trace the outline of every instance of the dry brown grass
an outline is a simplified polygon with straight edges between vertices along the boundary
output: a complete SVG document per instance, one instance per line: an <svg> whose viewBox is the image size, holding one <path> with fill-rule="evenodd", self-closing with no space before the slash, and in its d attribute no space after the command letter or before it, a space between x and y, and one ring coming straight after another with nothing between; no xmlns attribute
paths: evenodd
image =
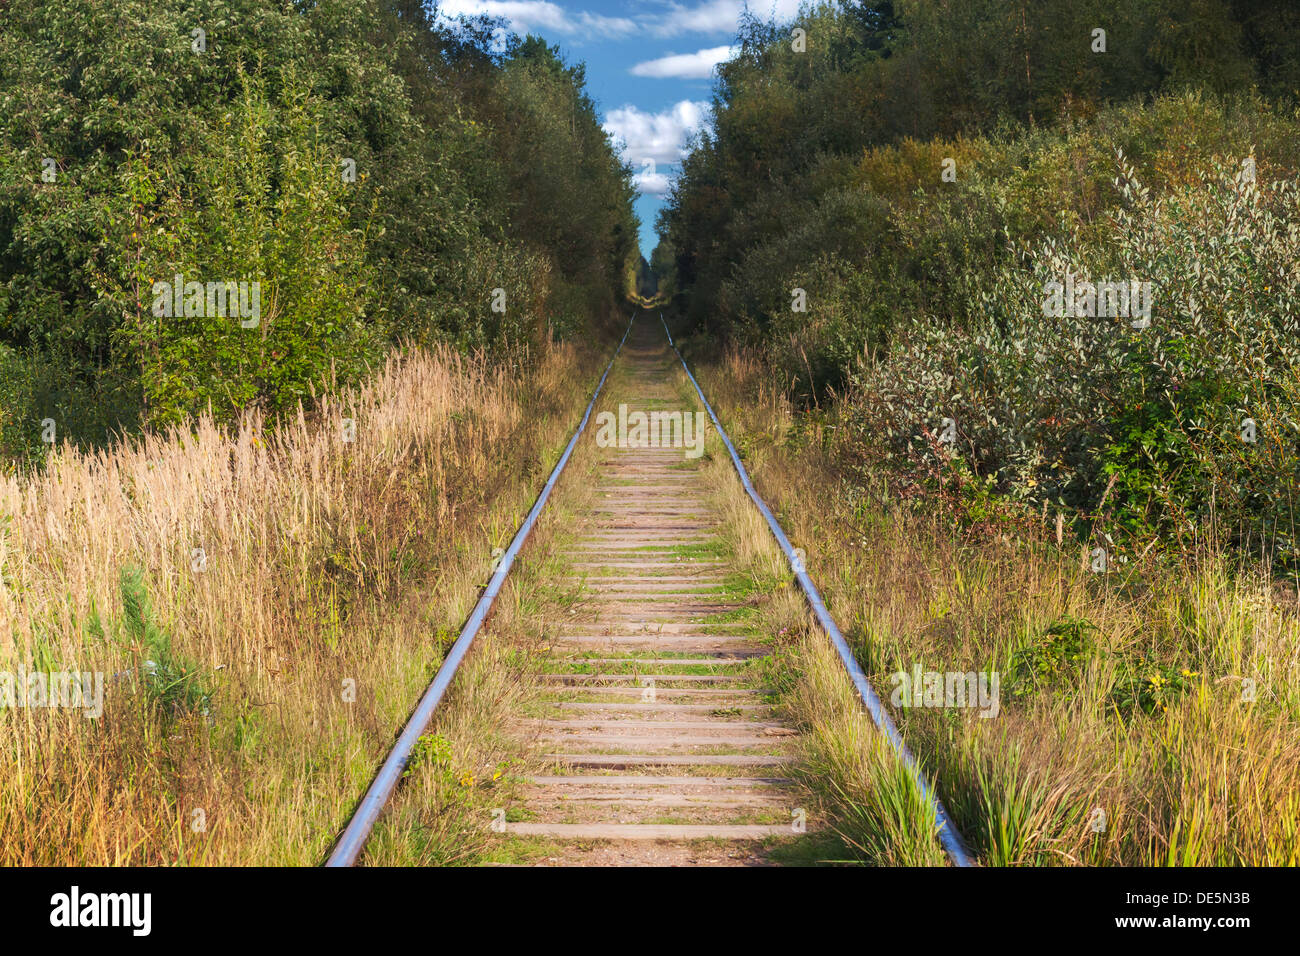
<svg viewBox="0 0 1300 956"><path fill-rule="evenodd" d="M909 744L937 779L942 797L984 864L1295 865L1300 859L1300 625L1294 604L1265 580L1227 570L1223 554L1149 554L1144 562L1104 576L1087 572L1077 551L1057 549L1049 530L963 533L940 515L900 509L882 489L845 480L837 466L857 452L847 446L833 414L799 421L757 360L735 353L695 372L731 433L743 446L751 475L796 545L806 549L809 569L883 699L890 699L890 674L920 666L937 671L997 670L1002 676L1000 716L990 720L956 709L894 710ZM1091 646L1082 663L1063 669L1060 679L1012 696L1012 666L1058 622L1074 620L1090 624ZM843 824L874 800L867 783L878 778L842 767L832 775L839 785L858 788L831 801ZM857 729L836 724L835 707L803 699L802 712L830 728L829 740L849 741ZM1115 702L1130 678L1155 698L1146 709L1118 707ZM1152 681L1185 671L1186 690L1170 692ZM818 680L819 655L804 649L804 680ZM1243 680L1256 681L1256 700L1243 699ZM1105 830L1092 830L1098 808L1105 812ZM824 688L813 697L836 698Z"/></svg>
<svg viewBox="0 0 1300 956"><path fill-rule="evenodd" d="M313 863L320 861L474 601L497 548L507 544L577 419L595 357L582 363L571 348L554 347L529 366L498 366L443 350L394 356L362 389L321 399L316 411L272 430L254 414L225 429L204 418L189 428L141 438L100 452L56 449L40 474L0 479L0 670L44 665L123 675L108 685L103 718L37 709L0 709L0 861L6 864ZM145 658L156 651L160 634L198 685L214 692L206 705L175 709L141 676ZM123 608L123 568L138 568L151 607L146 628L135 627ZM355 442L344 441L344 418L356 421ZM356 702L344 701L344 681L355 681ZM196 548L206 552L206 569L193 569ZM475 663L465 682L482 681L484 669ZM207 829L195 833L196 809L203 811Z"/></svg>
<svg viewBox="0 0 1300 956"><path fill-rule="evenodd" d="M489 622L438 712L428 736L429 749L408 767L408 777L368 842L363 861L369 865L406 866L530 862L553 851L550 840L498 836L490 829L495 815L520 802L521 784L530 774L549 772L553 765L541 755L552 747L538 737L540 730L519 719L548 689L537 675L551 668L551 643L582 589L567 578L571 571L566 554L579 516L592 506L599 457L589 429L575 451L498 596ZM606 388L613 389L620 377L617 365Z"/></svg>
<svg viewBox="0 0 1300 956"><path fill-rule="evenodd" d="M752 577L761 614L760 632L773 646L764 664L765 682L777 692L777 704L801 730L798 759L792 770L812 819L826 828L800 850L801 862L841 863L858 861L883 866L942 866L946 860L937 838L937 821L931 805L922 797L910 772L867 714L843 664L808 608L807 602L767 524L744 491L726 450L711 432L706 474L712 487L714 505L724 521L723 532L737 560L734 570ZM790 423L789 408L774 391L765 390L756 406L767 411L762 437L750 432L749 441L781 440Z"/></svg>

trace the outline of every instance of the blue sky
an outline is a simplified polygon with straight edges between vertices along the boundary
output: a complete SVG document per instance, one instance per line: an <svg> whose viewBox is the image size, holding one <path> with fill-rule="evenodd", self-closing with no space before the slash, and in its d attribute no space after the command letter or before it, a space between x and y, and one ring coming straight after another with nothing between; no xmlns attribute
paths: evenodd
<svg viewBox="0 0 1300 956"><path fill-rule="evenodd" d="M635 170L640 191L635 210L641 220L641 251L647 259L657 241L653 224L670 180L678 171L686 138L706 121L711 92L713 65L727 58L745 0L469 0L442 0L438 8L448 15L485 13L506 18L518 34L534 33L559 46L569 62L586 62L589 93L596 102L604 126ZM793 18L799 0L754 0L749 4L757 15Z"/></svg>

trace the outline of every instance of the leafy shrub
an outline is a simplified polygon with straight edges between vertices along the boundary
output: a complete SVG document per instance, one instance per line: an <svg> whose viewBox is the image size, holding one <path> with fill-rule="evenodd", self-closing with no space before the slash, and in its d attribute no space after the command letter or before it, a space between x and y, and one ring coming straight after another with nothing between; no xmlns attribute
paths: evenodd
<svg viewBox="0 0 1300 956"><path fill-rule="evenodd" d="M1037 505L1096 509L1108 492L1114 527L1141 534L1156 530L1189 537L1211 516L1288 561L1297 557L1295 530L1253 507L1264 500L1289 501L1300 461L1294 400L1300 363L1300 275L1296 267L1298 179L1255 184L1220 160L1205 181L1156 197L1121 158L1116 186L1124 201L1110 216L1111 235L1103 241L1084 237L1074 228L987 275L968 276L977 306L963 328L919 314L896 333L896 345L883 361L863 368L857 379L856 426L864 442L884 442L888 455L910 467L943 454L927 437L944 417L954 420L958 436L952 451L967 457L977 473L994 477L999 490ZM1134 329L1128 317L1046 316L1043 307L1045 283L1069 273L1084 278L1150 281L1155 301L1150 328ZM1247 416L1255 422L1257 442L1243 450L1242 425Z"/></svg>
<svg viewBox="0 0 1300 956"><path fill-rule="evenodd" d="M1013 653L1007 677L1012 699L1022 699L1049 688L1062 688L1066 683L1079 680L1083 669L1096 653L1094 634L1099 629L1088 621L1066 615L1053 622L1031 643Z"/></svg>
<svg viewBox="0 0 1300 956"><path fill-rule="evenodd" d="M1120 661L1110 696L1110 703L1119 713L1128 716L1138 712L1150 715L1166 713L1170 704L1200 684L1200 671L1193 671L1184 667L1144 659L1136 661L1124 659Z"/></svg>
<svg viewBox="0 0 1300 956"><path fill-rule="evenodd" d="M1089 662L1103 659L1111 662L1113 669L1107 702L1122 715L1165 713L1172 702L1199 684L1200 674L1179 665L1102 649L1096 643L1097 627L1088 621L1066 615L1055 621L1030 643L1013 653L1007 677L1012 700L1026 700L1044 691L1063 691L1072 696L1084 678Z"/></svg>
<svg viewBox="0 0 1300 956"><path fill-rule="evenodd" d="M170 636L153 621L148 595L140 569L124 567L120 574L120 588L123 610L120 633L122 639L135 649L140 661L137 670L137 676L148 700L168 717L175 717L190 713L206 714L213 692L197 666L181 657L172 647Z"/></svg>
<svg viewBox="0 0 1300 956"><path fill-rule="evenodd" d="M118 335L139 364L149 418L155 425L177 422L210 406L224 419L239 409L259 406L275 411L307 398L334 377L349 381L375 353L382 332L364 323L368 283L364 235L349 226L347 188L338 169L337 151L326 149L314 118L320 110L299 84L284 87L275 101L268 99L262 80L241 73L242 99L198 136L211 146L191 152L192 168L184 171L175 159L153 164L147 152L134 158L123 170L123 187L135 200L125 235L118 236L128 253L126 273L104 290L120 303L127 318ZM261 313L244 321L227 306L227 316L154 315L154 282L171 282L178 273L188 281L259 283Z"/></svg>

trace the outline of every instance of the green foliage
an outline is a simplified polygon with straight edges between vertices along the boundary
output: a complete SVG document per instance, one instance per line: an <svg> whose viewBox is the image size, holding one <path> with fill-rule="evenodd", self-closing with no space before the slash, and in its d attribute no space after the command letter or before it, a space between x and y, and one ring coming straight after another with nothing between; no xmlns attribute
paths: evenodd
<svg viewBox="0 0 1300 956"><path fill-rule="evenodd" d="M1173 701L1199 684L1200 674L1181 666L1143 656L1114 652L1097 645L1098 628L1088 621L1065 615L1051 624L1035 640L1013 652L1007 678L1012 700L1027 701L1040 693L1049 692L1075 696L1086 678L1089 665L1106 660L1110 665L1110 687L1105 697L1108 707L1125 716L1163 713Z"/></svg>
<svg viewBox="0 0 1300 956"><path fill-rule="evenodd" d="M1138 713L1153 715L1164 713L1175 700L1199 686L1201 674L1183 667L1155 661L1121 659L1118 664L1115 680L1111 690L1110 703L1120 714L1128 716Z"/></svg>
<svg viewBox="0 0 1300 956"><path fill-rule="evenodd" d="M243 95L216 127L199 137L210 144L191 153L191 168L182 172L173 160L154 168L147 154L132 158L123 171L124 190L137 199L119 241L130 250L128 273L103 291L115 296L128 320L118 330L126 351L139 363L147 408L154 424L179 421L211 404L221 418L258 405L274 412L303 399L334 375L350 380L375 355L380 331L363 322L370 275L364 256L364 236L349 227L346 192L332 151L324 149L313 116L320 111L306 91L294 83L281 89L279 103L267 101L261 82L242 74ZM183 315L157 316L156 301L171 305L170 294L157 295L155 282L171 284L176 273L187 281L258 284L247 303L257 314L236 313L233 294L223 314Z"/></svg>
<svg viewBox="0 0 1300 956"><path fill-rule="evenodd" d="M898 325L889 355L855 375L854 426L865 441L882 442L890 459L924 473L939 452L924 434L944 416L958 423L957 453L967 455L978 473L993 477L999 491L1040 506L1065 505L1091 513L1106 503L1109 528L1140 536L1160 531L1189 540L1211 518L1252 546L1292 562L1297 555L1294 520L1262 502L1287 502L1297 479L1297 374L1300 370L1300 279L1294 271L1295 213L1300 179L1251 184L1217 160L1205 180L1154 194L1122 158L1116 168L1122 204L1107 214L1100 233L1073 225L988 272L967 273L962 279L976 308L955 328L923 313ZM1147 280L1155 298L1150 328L1134 329L1126 316L1046 316L1043 308L1045 283L1066 276ZM1243 441L1243 421L1255 421L1257 441Z"/></svg>
<svg viewBox="0 0 1300 956"><path fill-rule="evenodd" d="M121 570L119 586L123 609L119 637L133 648L140 662L137 669L139 678L147 699L168 718L193 713L206 714L214 693L198 666L187 661L173 649L170 636L153 622L147 590L140 569L125 567Z"/></svg>
<svg viewBox="0 0 1300 956"><path fill-rule="evenodd" d="M54 360L48 352L13 348L0 342L0 475L10 474L21 468L39 465L51 446L43 440L44 421L51 418L55 425L55 437L59 440L71 435L91 441L105 441L132 419L140 404L140 389L127 378L107 374L98 380L88 380L78 375L72 367Z"/></svg>
<svg viewBox="0 0 1300 956"><path fill-rule="evenodd" d="M662 239L656 246L652 253L649 265L652 274L656 281L656 291L666 301L671 299L676 291L676 270L675 255L670 244Z"/></svg>
<svg viewBox="0 0 1300 956"><path fill-rule="evenodd" d="M251 407L282 411L327 385L348 382L393 343L440 340L513 354L550 333L581 334L613 301L636 249L631 177L606 139L584 88L585 74L537 39L511 39L504 54L488 52L495 20L434 21L434 11L410 0L336 0L269 6L257 0L219 2L56 0L0 5L0 367L0 452L27 462L40 460L39 420L54 417L61 438L98 441L137 422L174 423L211 405L222 419ZM155 316L153 287L177 274L201 283L260 282L262 315L252 328L227 315ZM55 182L41 181L46 158L56 163ZM206 49L195 50L191 30L206 30ZM504 290L505 312L492 310L496 289Z"/></svg>
<svg viewBox="0 0 1300 956"><path fill-rule="evenodd" d="M1244 404L1235 383L1208 374L1187 382L1174 398L1167 393L1145 396L1143 400L1115 412L1110 437L1101 454L1101 472L1113 482L1114 524L1137 538L1191 523L1189 511L1208 507L1208 500L1202 500L1210 489L1197 466L1194 430L1205 417L1222 418L1224 412ZM1184 344L1176 341L1174 351Z"/></svg>
<svg viewBox="0 0 1300 956"><path fill-rule="evenodd" d="M403 774L404 779L427 772L444 794L453 800L466 801L470 799L470 791L466 789L473 786L476 777L468 770L456 768L451 741L443 735L436 733L426 733L416 741ZM498 775L505 768L498 766Z"/></svg>
<svg viewBox="0 0 1300 956"><path fill-rule="evenodd" d="M451 743L441 734L424 734L418 739L413 747L403 777L409 777L423 766L430 766L450 777L452 756Z"/></svg>
<svg viewBox="0 0 1300 956"><path fill-rule="evenodd" d="M1295 489L1300 486L1300 356L1295 262L1300 120L1289 101L1267 101L1258 92L1293 94L1282 60L1300 51L1300 19L1277 9L1270 21L1229 0L1092 2L984 0L958 5L909 0L895 3L826 3L800 11L809 48L793 51L787 29L752 19L743 25L737 57L720 67L712 126L686 161L659 226L689 324L760 349L783 383L808 404L849 394L843 409L858 466L902 472L901 494L949 495L963 517L996 516L1001 495L1037 514L1071 509L1112 535L1196 540L1210 527L1286 564L1298 560ZM1138 329L1116 316L1051 316L1044 313L1045 283L1066 277L1147 281L1156 295L1151 328ZM934 441L943 418L957 423L953 446ZM1092 52L1092 28L1107 29L1106 53ZM1258 442L1241 439L1246 418L1257 423ZM806 311L793 309L795 289L806 292Z"/></svg>
<svg viewBox="0 0 1300 956"><path fill-rule="evenodd" d="M1027 698L1046 689L1063 689L1069 682L1079 682L1083 670L1096 653L1094 636L1098 628L1089 622L1066 615L1053 622L1031 643L1013 653L1007 677L1011 698L1016 699Z"/></svg>

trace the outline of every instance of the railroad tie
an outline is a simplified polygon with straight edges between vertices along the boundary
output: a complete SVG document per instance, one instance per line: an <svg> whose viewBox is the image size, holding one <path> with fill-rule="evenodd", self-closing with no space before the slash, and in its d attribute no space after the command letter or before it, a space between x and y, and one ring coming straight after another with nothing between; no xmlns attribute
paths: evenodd
<svg viewBox="0 0 1300 956"><path fill-rule="evenodd" d="M539 705L518 722L537 741L547 770L526 778L505 826L508 835L546 838L561 844L585 841L728 841L741 844L795 837L811 827L788 772L798 741L794 729L773 712L770 689L763 686L761 664L770 647L736 615L749 600L727 584L734 562L718 532L721 523L698 458L686 456L684 448L599 448L592 508L583 515L565 555L572 581L584 587L581 613L556 622ZM682 398L673 354L656 322L636 322L619 359L620 371L601 409L694 411L697 405Z"/></svg>

